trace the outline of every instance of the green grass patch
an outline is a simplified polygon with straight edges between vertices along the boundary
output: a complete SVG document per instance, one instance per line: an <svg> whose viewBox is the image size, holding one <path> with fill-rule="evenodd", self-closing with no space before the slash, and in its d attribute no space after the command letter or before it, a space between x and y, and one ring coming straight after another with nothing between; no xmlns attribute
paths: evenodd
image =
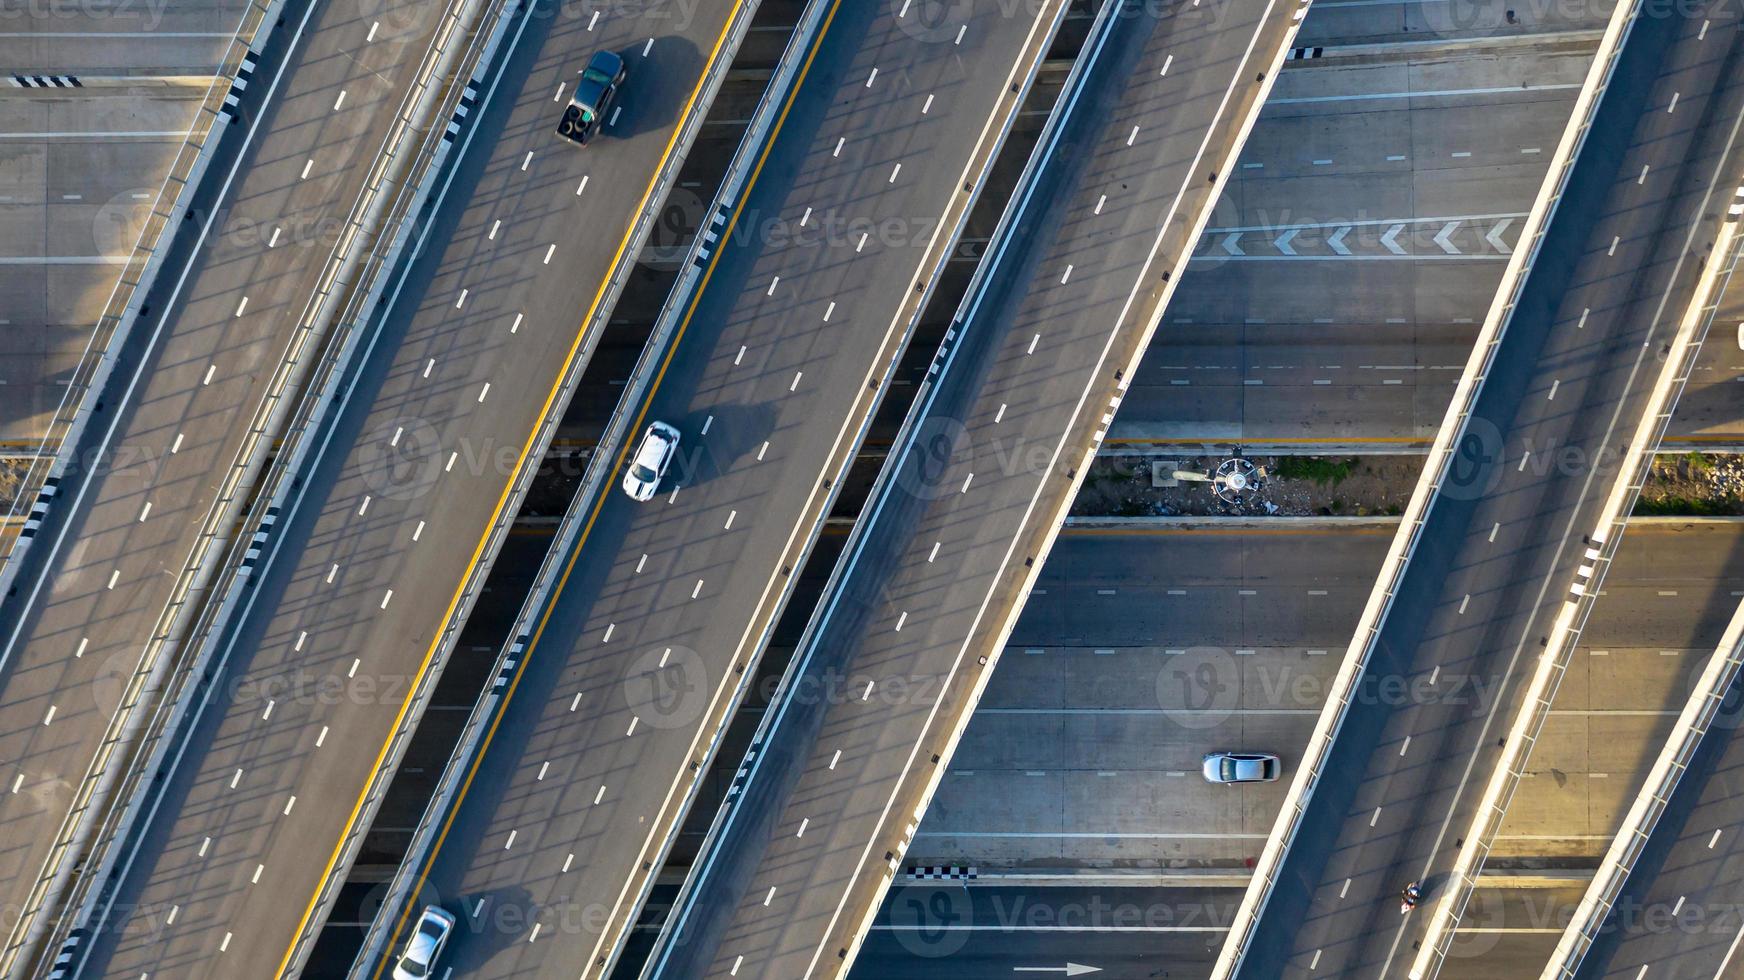
<svg viewBox="0 0 1744 980"><path fill-rule="evenodd" d="M1320 457L1286 456L1279 459L1273 473L1277 479L1309 481L1323 487L1336 485L1350 476L1359 461L1355 458L1337 460Z"/></svg>
<svg viewBox="0 0 1744 980"><path fill-rule="evenodd" d="M1706 477L1712 473L1715 465L1713 460L1704 453L1697 451L1693 451L1685 454L1684 461L1690 473L1697 476Z"/></svg>
<svg viewBox="0 0 1744 980"><path fill-rule="evenodd" d="M1722 516L1736 513L1738 501L1726 499L1720 500L1667 495L1660 497L1638 497L1632 512L1635 516Z"/></svg>

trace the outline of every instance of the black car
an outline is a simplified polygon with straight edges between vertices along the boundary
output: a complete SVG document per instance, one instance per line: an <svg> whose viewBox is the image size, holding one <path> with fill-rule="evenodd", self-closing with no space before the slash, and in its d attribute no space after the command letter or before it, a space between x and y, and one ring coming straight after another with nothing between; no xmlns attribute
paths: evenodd
<svg viewBox="0 0 1744 980"><path fill-rule="evenodd" d="M627 68L621 56L609 51L599 51L594 54L583 71L557 128L560 136L584 145L595 135L613 106L620 88L627 77Z"/></svg>

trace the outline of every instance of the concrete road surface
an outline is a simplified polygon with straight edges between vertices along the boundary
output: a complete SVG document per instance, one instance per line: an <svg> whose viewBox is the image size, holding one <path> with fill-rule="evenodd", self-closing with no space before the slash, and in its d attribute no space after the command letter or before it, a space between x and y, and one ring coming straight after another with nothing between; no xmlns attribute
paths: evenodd
<svg viewBox="0 0 1744 980"><path fill-rule="evenodd" d="M1192 780L1202 753L1222 747L1278 752L1289 773L1310 732L1391 537L1385 529L1072 530L1063 531L908 852L906 865L969 865L1008 870L1203 861L1231 867L1257 855L1283 796L1280 785L1257 785L1234 792ZM1602 854L1644 774L1744 587L1744 522L1636 521L1623 544L1495 845L1489 864L1519 869L1542 857L1590 863ZM1176 674L1209 668L1211 683L1179 687Z"/></svg>
<svg viewBox="0 0 1744 980"><path fill-rule="evenodd" d="M1744 928L1744 841L1740 832L1744 819L1744 739L1737 738L1744 689L1735 682L1720 713L1696 752L1580 970L1580 977L1648 978L1733 977L1744 967L1739 950Z"/></svg>
<svg viewBox="0 0 1744 980"><path fill-rule="evenodd" d="M1443 415L1592 57L1596 41L1546 34L1529 47L1501 37L1398 45L1375 51L1330 46L1322 58L1289 61L1257 123L1114 424L1116 440L1293 451L1425 451ZM1348 8L1315 6L1306 17L1304 33L1324 18L1347 21Z"/></svg>
<svg viewBox="0 0 1744 980"><path fill-rule="evenodd" d="M1441 489L1374 644L1360 694L1354 699L1250 944L1242 975L1273 978L1329 971L1350 976L1393 975L1410 963L1431 916L1398 917L1392 898L1408 880L1426 881L1430 903L1440 897L1543 637L1568 593L1621 451L1660 368L1655 357L1692 301L1704 250L1744 167L1736 140L1744 97L1736 67L1737 15L1715 4L1687 17L1639 18L1474 409L1474 457ZM1482 680L1498 693L1486 704L1453 703L1442 695L1450 684ZM1381 696L1388 688L1422 692L1398 703Z"/></svg>
<svg viewBox="0 0 1744 980"><path fill-rule="evenodd" d="M1245 876L1246 861L1258 855L1283 795L1278 783L1237 788L1209 786L1196 773L1203 752L1229 748L1278 752L1290 775L1338 666L1337 650L1348 640L1388 542L1383 528L1364 533L1335 528L1088 531L1069 528L1060 536L902 866L974 866L984 875L1123 868L1213 867ZM1489 864L1500 876L1547 865L1567 866L1576 878L1602 853L1700 668L1744 589L1744 522L1655 520L1631 525L1497 840ZM1514 976L1521 962L1543 962L1580 894L1538 889L1511 905L1474 904L1452 946L1442 976ZM1067 959L1079 952L1079 936L1034 937L1035 949ZM1210 683L1178 684L1181 671L1209 670ZM862 958L888 940L873 935Z"/></svg>
<svg viewBox="0 0 1744 980"><path fill-rule="evenodd" d="M246 0L186 0L173 4L9 4L0 9L0 63L6 74L45 78L51 87L0 85L0 267L0 451L34 453L67 389L65 382L83 352L149 212L247 6Z"/></svg>
<svg viewBox="0 0 1744 980"><path fill-rule="evenodd" d="M1182 267L1215 191L1207 177L1234 162L1274 66L1295 26L1293 2L1201 10L1188 4L1121 9L1087 45L1080 86L1068 86L1060 127L1042 138L1034 181L1026 187L956 320L963 335L941 355L940 379L911 417L920 419L897 454L800 649L777 713L757 737L745 790L723 817L655 968L661 976L817 976L854 957L865 918L877 907L885 875L907 844L941 758L948 758L981 681L1020 605L1035 561L1044 557L1084 459L1099 439L1168 293L1163 284Z"/></svg>
<svg viewBox="0 0 1744 980"><path fill-rule="evenodd" d="M428 260L414 267L322 463L312 469L304 502L280 522L289 532L228 647L228 664L116 899L121 905L87 968L91 975L266 976L281 968L296 938L314 932L327 911L316 895L351 860L340 844L369 818L361 799L396 733L417 722L407 700L439 671L463 581L493 558L485 543L537 423L557 399L568 368L583 363L609 310L601 308L605 279L623 254L633 254L631 223L675 146L676 127L689 111L707 112L697 88L711 59L732 59L725 31L738 5L722 4L681 20L668 5L597 19L539 14L520 23L493 97L474 110L472 142L432 230ZM615 119L584 149L557 138L553 128L580 66L595 48L623 52L630 74Z"/></svg>
<svg viewBox="0 0 1744 980"><path fill-rule="evenodd" d="M142 318L117 361L117 382L90 432L114 425L107 456L75 463L43 531L20 561L16 589L0 609L4 665L0 683L0 759L13 793L0 799L0 873L15 909L34 885L121 698L123 683L137 668L218 493L218 481L234 459L334 246L333 235L362 193L368 162L379 150L433 31L437 12L424 4L370 2L321 4L286 63L284 80L263 113L268 77L263 71L243 100L244 126L259 122L237 177L221 200L223 211L181 277L171 268L162 279L179 283L179 301ZM274 42L283 45L304 21L304 6L292 4ZM210 171L220 184L229 172L225 164ZM215 191L196 205L209 213Z"/></svg>

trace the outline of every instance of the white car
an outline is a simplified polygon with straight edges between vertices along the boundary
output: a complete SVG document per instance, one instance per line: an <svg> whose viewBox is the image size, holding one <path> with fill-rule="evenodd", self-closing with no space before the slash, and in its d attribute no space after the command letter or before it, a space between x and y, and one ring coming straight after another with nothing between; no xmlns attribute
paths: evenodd
<svg viewBox="0 0 1744 980"><path fill-rule="evenodd" d="M1202 773L1207 782L1226 784L1275 781L1280 777L1281 765L1278 756L1264 753L1213 752L1203 758Z"/></svg>
<svg viewBox="0 0 1744 980"><path fill-rule="evenodd" d="M426 906L420 916L416 927L399 959L394 963L393 980L422 980L429 976L436 961L441 954L456 922L452 914L436 906Z"/></svg>
<svg viewBox="0 0 1744 980"><path fill-rule="evenodd" d="M636 501L646 501L654 496L676 451L680 438L680 432L671 425L657 421L648 427L629 465L622 484L624 491Z"/></svg>

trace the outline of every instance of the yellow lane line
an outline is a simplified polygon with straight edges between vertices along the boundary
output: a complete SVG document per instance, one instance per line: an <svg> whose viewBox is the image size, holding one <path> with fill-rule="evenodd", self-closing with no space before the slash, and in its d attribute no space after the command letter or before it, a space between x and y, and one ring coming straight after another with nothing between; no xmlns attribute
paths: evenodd
<svg viewBox="0 0 1744 980"><path fill-rule="evenodd" d="M538 648L538 644L610 491L608 486L599 494L533 634L518 669L498 705L495 714L454 800L410 894L420 894L493 740L507 707ZM834 0L771 130L743 191L720 238L723 243L731 241L732 234L816 55L842 0ZM720 259L727 249L716 248L669 345L635 420L627 431L638 432ZM394 949L413 909L408 905L400 914L386 948ZM386 967L386 958L371 972L372 980ZM627 450L627 446L620 449L619 463Z"/></svg>
<svg viewBox="0 0 1744 980"><path fill-rule="evenodd" d="M327 880L337 863L367 799L374 774L380 769L413 701L409 696L402 704L370 771L371 777L361 789L334 846L275 974L284 976L303 933L315 911ZM639 214L654 193L659 177L676 144L683 120L687 118L707 79L707 68L718 56L740 8L740 0L736 0L695 86L677 120L651 177L631 215ZM534 420L546 418L581 348L589 324L595 316L610 280L603 278L579 326L561 367ZM469 578L489 540L490 534L505 508L515 482L512 478L504 487L440 621L447 625L463 596ZM447 630L439 630L427 649L409 690L418 690L430 668ZM616 269L634 233L633 216L607 268ZM513 473L519 473L526 463L532 439L522 446ZM405 916L395 931L396 940Z"/></svg>

